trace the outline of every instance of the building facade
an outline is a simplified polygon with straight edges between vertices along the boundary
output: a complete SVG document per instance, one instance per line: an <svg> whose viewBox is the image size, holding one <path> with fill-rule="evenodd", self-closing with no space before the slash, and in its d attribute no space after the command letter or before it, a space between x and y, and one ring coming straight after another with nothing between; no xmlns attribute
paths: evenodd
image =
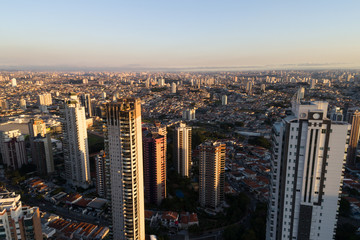
<svg viewBox="0 0 360 240"><path fill-rule="evenodd" d="M333 239L335 233L339 203L340 198L346 152L349 135L349 124L341 122L331 122L327 117L328 102L301 102L297 100L292 103L292 114L281 121L274 124L272 131L272 150L270 195L268 211L266 239L295 239L299 240L312 239Z"/></svg>
<svg viewBox="0 0 360 240"><path fill-rule="evenodd" d="M80 101L82 106L85 107L85 112L87 117L92 117L93 115L92 113L91 98L90 94L84 94L80 95Z"/></svg>
<svg viewBox="0 0 360 240"><path fill-rule="evenodd" d="M36 207L32 207L22 206L20 199L20 195L13 192L9 192L1 188L0 193L0 239L13 240L13 239L36 240L41 240L43 239L41 226L39 209Z"/></svg>
<svg viewBox="0 0 360 240"><path fill-rule="evenodd" d="M28 161L26 153L25 143L25 139L23 135L21 134L20 130L12 130L10 131L0 131L0 148L4 164L11 168L11 169L16 170L20 168L24 165L28 164Z"/></svg>
<svg viewBox="0 0 360 240"><path fill-rule="evenodd" d="M141 103L139 99L129 98L125 98L106 105L106 129L105 139L106 158L109 160L111 191L110 190L111 199L112 224L111 228L112 238L118 240L128 240L132 239L141 240L145 239L144 181L143 176L142 128L141 123Z"/></svg>
<svg viewBox="0 0 360 240"><path fill-rule="evenodd" d="M52 98L51 93L44 93L46 94L42 94L38 95L38 105L41 106L48 106L52 105Z"/></svg>
<svg viewBox="0 0 360 240"><path fill-rule="evenodd" d="M225 169L226 145L222 143L216 142L205 142L200 145L199 170L199 201L201 206L213 209L216 209L224 200Z"/></svg>
<svg viewBox="0 0 360 240"><path fill-rule="evenodd" d="M143 143L143 149L144 171L144 180L145 198L149 203L160 205L162 200L166 198L166 150L165 146L166 144L164 136L157 133L152 133L144 130Z"/></svg>
<svg viewBox="0 0 360 240"><path fill-rule="evenodd" d="M101 197L105 197L107 196L106 193L106 164L105 152L101 152L101 154L95 156L95 160L96 176L96 190L97 194Z"/></svg>
<svg viewBox="0 0 360 240"><path fill-rule="evenodd" d="M191 156L192 152L191 153L192 141L192 128L185 125L187 124L181 122L179 126L175 128L174 135L174 160L175 166L177 173L181 175L183 177L190 177L191 160Z"/></svg>
<svg viewBox="0 0 360 240"><path fill-rule="evenodd" d="M65 105L65 118L63 131L64 135L64 143L63 145L64 151L65 169L66 177L69 183L76 186L87 188L90 181L90 168L89 163L88 142L85 113L85 108L81 106L76 95L71 93L70 99L67 99Z"/></svg>
<svg viewBox="0 0 360 240"><path fill-rule="evenodd" d="M358 147L360 132L360 111L356 110L349 116L349 122L351 125L351 132L350 137L348 150L347 157L347 164L351 166L355 166L356 164L357 151Z"/></svg>

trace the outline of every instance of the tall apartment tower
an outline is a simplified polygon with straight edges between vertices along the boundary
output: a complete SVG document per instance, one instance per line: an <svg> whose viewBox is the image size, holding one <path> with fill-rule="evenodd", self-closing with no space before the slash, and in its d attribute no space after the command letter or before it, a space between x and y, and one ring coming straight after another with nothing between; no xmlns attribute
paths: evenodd
<svg viewBox="0 0 360 240"><path fill-rule="evenodd" d="M81 96L80 94L80 99L81 105L85 107L85 112L87 117L92 117L93 115L92 113L91 98L90 94L82 94Z"/></svg>
<svg viewBox="0 0 360 240"><path fill-rule="evenodd" d="M44 93L46 94L42 94L38 95L38 105L41 106L48 106L52 105L52 98L51 93Z"/></svg>
<svg viewBox="0 0 360 240"><path fill-rule="evenodd" d="M342 184L347 145L349 138L349 124L342 122L331 122L327 117L328 102L308 102L292 101L292 114L281 121L274 124L272 130L272 149L270 195L268 211L266 240L285 239L295 239L299 240L310 239L333 239L337 223L337 217Z"/></svg>
<svg viewBox="0 0 360 240"><path fill-rule="evenodd" d="M0 131L0 148L2 156L3 161L7 166L14 170L16 170L22 167L23 165L28 163L27 154L26 156L25 140L24 136L21 134L20 130L11 130L9 131Z"/></svg>
<svg viewBox="0 0 360 240"><path fill-rule="evenodd" d="M20 199L20 195L13 192L9 192L3 189L0 189L0 223L1 221L0 230L0 239L12 240L13 239L20 239L43 240L39 209L35 207L22 206Z"/></svg>
<svg viewBox="0 0 360 240"><path fill-rule="evenodd" d="M141 100L132 98L119 99L115 102L106 104L106 124L105 143L106 157L109 164L111 206L112 210L112 237L116 240L128 240L132 239L141 240L145 240L144 191L143 166L142 135L141 116Z"/></svg>
<svg viewBox="0 0 360 240"><path fill-rule="evenodd" d="M40 174L45 175L51 174L54 170L54 165L52 147L50 134L46 134L46 126L43 120L39 119L30 119L28 126L29 126L30 142L32 157L32 161L37 165L37 170Z"/></svg>
<svg viewBox="0 0 360 240"><path fill-rule="evenodd" d="M148 202L159 205L161 204L162 200L166 198L166 149L165 147L166 143L165 141L166 137L157 133L153 133L146 130L143 133L143 149L144 171L144 178L145 198Z"/></svg>
<svg viewBox="0 0 360 240"><path fill-rule="evenodd" d="M222 105L227 105L227 95L223 95L222 98Z"/></svg>
<svg viewBox="0 0 360 240"><path fill-rule="evenodd" d="M357 149L359 140L360 132L360 111L356 110L356 111L349 115L349 122L351 125L351 130L349 144L347 156L347 164L351 166L355 166L356 164Z"/></svg>
<svg viewBox="0 0 360 240"><path fill-rule="evenodd" d="M190 175L191 161L192 131L191 127L187 127L185 123L180 123L180 125L179 126L175 128L174 135L174 160L175 166L177 173L181 175L183 177L189 177Z"/></svg>
<svg viewBox="0 0 360 240"><path fill-rule="evenodd" d="M216 142L205 142L200 145L199 182L199 201L201 206L213 209L216 209L224 200L225 169L225 165L226 145L222 143Z"/></svg>
<svg viewBox="0 0 360 240"><path fill-rule="evenodd" d="M64 133L64 149L65 171L68 182L75 186L87 188L90 181L90 171L89 160L87 132L85 113L85 108L81 106L76 95L77 94L71 94L69 99L65 100L65 118L63 131Z"/></svg>
<svg viewBox="0 0 360 240"><path fill-rule="evenodd" d="M96 177L96 191L99 196L103 197L107 197L106 186L106 175L105 152L101 151L99 155L95 156Z"/></svg>

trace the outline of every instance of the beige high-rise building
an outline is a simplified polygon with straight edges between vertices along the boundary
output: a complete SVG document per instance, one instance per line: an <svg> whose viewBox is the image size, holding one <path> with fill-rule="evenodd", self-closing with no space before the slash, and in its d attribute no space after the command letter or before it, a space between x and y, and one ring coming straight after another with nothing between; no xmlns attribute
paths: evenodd
<svg viewBox="0 0 360 240"><path fill-rule="evenodd" d="M106 104L106 120L107 118L105 138L106 163L109 167L111 205L112 211L112 224L111 228L112 238L116 240L145 240L145 234L144 186L143 171L142 133L141 118L141 103L139 99L129 98L120 99L116 102Z"/></svg>
<svg viewBox="0 0 360 240"><path fill-rule="evenodd" d="M41 106L48 106L52 105L52 98L51 93L46 93L44 94L40 94L38 97L38 105Z"/></svg>
<svg viewBox="0 0 360 240"><path fill-rule="evenodd" d="M199 201L201 206L204 207L215 209L224 201L224 194L225 172L225 167L226 145L222 143L218 142L205 142L200 145L200 149L199 176Z"/></svg>
<svg viewBox="0 0 360 240"><path fill-rule="evenodd" d="M180 125L179 126L175 128L174 137L174 162L177 173L181 175L183 177L190 177L191 159L192 131L192 127L187 127L185 123L180 123Z"/></svg>
<svg viewBox="0 0 360 240"><path fill-rule="evenodd" d="M87 132L85 112L85 108L81 106L76 95L77 94L71 94L69 99L66 100L65 107L65 111L64 131L64 151L65 169L66 175L68 182L75 186L79 186L85 188L87 188L90 181L90 171L89 158L88 147Z"/></svg>
<svg viewBox="0 0 360 240"><path fill-rule="evenodd" d="M350 136L348 149L347 154L347 164L352 165L350 166L355 166L356 162L356 156L357 148L359 140L360 132L360 113L357 109L356 111L352 113L350 117L349 122L351 125L351 131Z"/></svg>

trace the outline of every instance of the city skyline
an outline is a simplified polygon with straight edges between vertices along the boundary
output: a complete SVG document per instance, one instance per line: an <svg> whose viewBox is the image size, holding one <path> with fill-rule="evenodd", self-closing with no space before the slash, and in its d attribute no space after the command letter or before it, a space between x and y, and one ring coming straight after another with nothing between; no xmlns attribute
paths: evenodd
<svg viewBox="0 0 360 240"><path fill-rule="evenodd" d="M144 1L128 2L111 2L107 4L83 1L60 3L41 1L35 4L22 1L2 3L4 12L0 17L0 21L5 22L0 28L3 35L0 47L0 69L9 70L17 69L44 70L158 70L225 70L292 69L344 68L351 69L360 67L360 49L357 43L360 38L360 34L354 30L359 28L360 18L356 12L359 6L358 2L353 1L337 2L333 1L321 2L289 2L285 1L252 3L240 1L205 1L173 3L163 1L149 2Z"/></svg>

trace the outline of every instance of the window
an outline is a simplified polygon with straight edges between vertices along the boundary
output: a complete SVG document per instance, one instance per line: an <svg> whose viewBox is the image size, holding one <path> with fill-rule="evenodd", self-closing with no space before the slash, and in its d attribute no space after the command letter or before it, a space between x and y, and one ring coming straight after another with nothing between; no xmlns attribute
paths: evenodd
<svg viewBox="0 0 360 240"><path fill-rule="evenodd" d="M322 133L325 134L326 133L326 129L322 129Z"/></svg>

